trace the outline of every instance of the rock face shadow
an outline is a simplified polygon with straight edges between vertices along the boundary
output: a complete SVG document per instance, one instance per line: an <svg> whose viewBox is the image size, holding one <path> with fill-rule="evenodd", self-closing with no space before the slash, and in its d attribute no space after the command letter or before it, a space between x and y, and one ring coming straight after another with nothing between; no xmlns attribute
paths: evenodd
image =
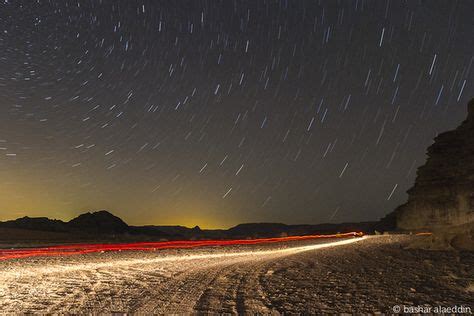
<svg viewBox="0 0 474 316"><path fill-rule="evenodd" d="M466 120L454 130L439 134L427 151L427 162L418 169L414 186L407 191L409 196L407 202L396 209L394 213L397 228L402 230L419 231L434 231L443 241L438 240L438 247L445 248L454 248L465 249L464 245L474 249L474 99L468 103L468 115Z"/></svg>

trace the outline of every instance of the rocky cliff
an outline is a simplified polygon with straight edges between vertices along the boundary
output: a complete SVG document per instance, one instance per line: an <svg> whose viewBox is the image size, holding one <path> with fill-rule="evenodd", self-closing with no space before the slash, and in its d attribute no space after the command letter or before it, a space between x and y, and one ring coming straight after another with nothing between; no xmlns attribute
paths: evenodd
<svg viewBox="0 0 474 316"><path fill-rule="evenodd" d="M474 99L468 103L468 117L457 129L437 135L433 143L428 149L426 163L418 169L417 176L414 186L406 192L409 194L408 202L395 209L396 224L398 229L407 230L435 230L443 227L474 224Z"/></svg>

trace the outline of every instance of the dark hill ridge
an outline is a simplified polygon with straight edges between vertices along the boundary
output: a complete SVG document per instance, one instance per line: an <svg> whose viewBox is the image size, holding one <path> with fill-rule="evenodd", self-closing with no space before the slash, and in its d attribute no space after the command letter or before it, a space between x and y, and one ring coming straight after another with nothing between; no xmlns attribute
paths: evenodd
<svg viewBox="0 0 474 316"><path fill-rule="evenodd" d="M93 233L120 234L125 233L129 230L129 226L120 218L115 216L107 211L102 210L97 212L82 214L68 222L67 225L70 228L89 232Z"/></svg>
<svg viewBox="0 0 474 316"><path fill-rule="evenodd" d="M55 232L65 232L69 230L66 223L60 220L50 219L46 217L39 217L33 218L26 216L18 219L4 222L0 222L0 227L11 228L17 228L29 230L35 230Z"/></svg>
<svg viewBox="0 0 474 316"><path fill-rule="evenodd" d="M99 234L111 234L124 233L128 231L129 226L119 218L106 211L98 211L96 212L82 214L68 222L54 219L50 219L46 217L38 217L34 218L26 216L15 220L0 222L0 227L30 230L56 232L72 232L76 231Z"/></svg>
<svg viewBox="0 0 474 316"><path fill-rule="evenodd" d="M378 222L360 222L358 223L340 223L336 224L328 223L312 225L290 225L279 223L248 223L240 224L231 228L226 231L226 235L233 238L260 237L262 238L269 237L290 236L295 235L320 234L329 234L343 232L362 231L366 233L372 233L376 229L380 229Z"/></svg>
<svg viewBox="0 0 474 316"><path fill-rule="evenodd" d="M227 230L203 230L198 227L190 228L182 226L130 226L121 219L107 211L99 211L82 214L67 222L40 217L36 218L25 217L0 223L0 229L15 229L19 230L32 232L30 240L35 240L35 234L57 232L69 234L72 239L76 236L82 239L117 239L124 240L128 239L141 240L174 239L217 239L240 238L254 238L275 237L296 235L319 234L355 231L373 232L377 224L376 222L308 225L289 225L278 223L252 223L240 224Z"/></svg>
<svg viewBox="0 0 474 316"><path fill-rule="evenodd" d="M231 236L237 237L252 236L256 234L260 234L260 237L267 237L281 234L290 230L290 226L280 223L243 223L245 224L240 224L231 228L226 231Z"/></svg>

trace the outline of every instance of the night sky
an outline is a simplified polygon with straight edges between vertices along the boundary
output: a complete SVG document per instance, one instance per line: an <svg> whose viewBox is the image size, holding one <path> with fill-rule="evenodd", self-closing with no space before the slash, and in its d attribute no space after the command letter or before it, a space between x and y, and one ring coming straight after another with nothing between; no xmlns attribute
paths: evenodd
<svg viewBox="0 0 474 316"><path fill-rule="evenodd" d="M243 222L320 223L379 219L406 200L405 191L413 184L417 167L425 162L425 150L437 133L456 127L466 117L466 105L473 92L473 1L299 1L98 1L24 1L2 0L0 7L0 221L27 215L67 219L85 211L107 209L131 224L176 224L206 227L227 227Z"/></svg>

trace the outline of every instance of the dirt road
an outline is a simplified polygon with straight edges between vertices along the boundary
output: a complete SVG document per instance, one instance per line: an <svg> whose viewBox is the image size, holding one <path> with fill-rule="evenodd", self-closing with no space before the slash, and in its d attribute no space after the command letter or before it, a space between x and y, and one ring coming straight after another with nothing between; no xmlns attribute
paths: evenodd
<svg viewBox="0 0 474 316"><path fill-rule="evenodd" d="M298 312L307 313L345 311L386 311L395 304L405 303L442 304L468 304L472 294L469 290L474 257L470 252L450 266L442 266L447 258L429 261L432 254L421 254L399 249L404 242L403 237L382 237L354 239L355 243L337 244L323 249L320 244L293 244L285 247L239 248L214 249L151 253L107 253L64 258L39 258L9 261L0 263L0 310L4 312L79 313L104 312L175 313L209 312L230 313L262 312L267 313ZM443 282L427 281L431 273L438 273ZM404 253L405 259L395 257L397 253ZM408 268L415 263L423 266Z"/></svg>

